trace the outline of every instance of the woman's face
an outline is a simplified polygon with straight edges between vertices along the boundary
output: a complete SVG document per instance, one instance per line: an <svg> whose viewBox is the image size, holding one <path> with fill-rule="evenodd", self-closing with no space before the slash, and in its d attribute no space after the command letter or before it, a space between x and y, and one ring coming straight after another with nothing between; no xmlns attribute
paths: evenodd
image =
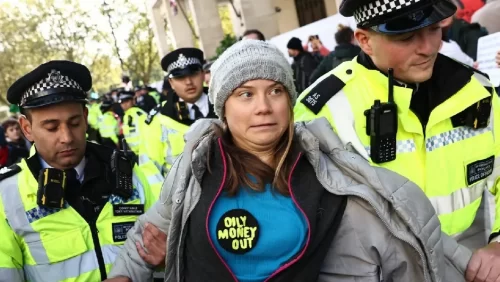
<svg viewBox="0 0 500 282"><path fill-rule="evenodd" d="M291 116L291 106L288 92L284 86L274 81L260 79L246 82L232 92L231 96L227 100L225 104L225 116L227 124L236 145L244 149L252 151L260 151L273 149L276 145L289 126Z"/></svg>

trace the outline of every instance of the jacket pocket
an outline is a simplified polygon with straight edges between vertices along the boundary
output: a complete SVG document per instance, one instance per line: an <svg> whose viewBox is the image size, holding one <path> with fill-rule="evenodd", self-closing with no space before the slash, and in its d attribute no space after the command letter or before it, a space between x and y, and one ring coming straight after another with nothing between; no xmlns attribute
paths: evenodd
<svg viewBox="0 0 500 282"><path fill-rule="evenodd" d="M80 229L75 229L59 235L42 236L42 240L27 243L29 249L31 254L38 265L57 263L83 254L88 251L87 244Z"/></svg>

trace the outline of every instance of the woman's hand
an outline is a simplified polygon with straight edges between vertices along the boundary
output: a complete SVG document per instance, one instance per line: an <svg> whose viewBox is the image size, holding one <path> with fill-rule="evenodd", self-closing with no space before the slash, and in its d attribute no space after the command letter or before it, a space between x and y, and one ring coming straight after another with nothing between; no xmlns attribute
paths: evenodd
<svg viewBox="0 0 500 282"><path fill-rule="evenodd" d="M136 242L136 246L139 254L144 261L156 267L165 265L166 251L166 247L167 235L165 234L155 226L146 222L142 237L144 244L144 249L139 242Z"/></svg>

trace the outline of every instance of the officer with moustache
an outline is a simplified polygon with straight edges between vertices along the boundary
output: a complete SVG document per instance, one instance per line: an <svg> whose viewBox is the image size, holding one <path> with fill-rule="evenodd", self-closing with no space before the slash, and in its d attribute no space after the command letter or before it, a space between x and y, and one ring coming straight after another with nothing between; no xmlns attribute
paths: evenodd
<svg viewBox="0 0 500 282"><path fill-rule="evenodd" d="M203 86L204 78L203 65L203 52L195 48L180 48L166 55L161 61L162 69L167 72L168 80L173 90L167 97L165 101L152 110L146 120L147 126L144 135L149 137L142 142L139 151L139 165L146 175L153 190L159 193L164 177L178 155L182 154L185 144L184 135L195 121L202 118L216 118L213 108L209 101L206 90Z"/></svg>

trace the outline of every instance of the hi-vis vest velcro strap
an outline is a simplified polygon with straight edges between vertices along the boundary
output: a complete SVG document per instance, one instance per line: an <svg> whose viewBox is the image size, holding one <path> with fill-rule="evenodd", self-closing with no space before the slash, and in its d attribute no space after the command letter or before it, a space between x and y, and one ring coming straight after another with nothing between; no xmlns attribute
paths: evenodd
<svg viewBox="0 0 500 282"><path fill-rule="evenodd" d="M328 101L344 87L345 83L336 76L331 74L320 82L314 87L310 91L300 102L303 104L315 114L318 114Z"/></svg>

